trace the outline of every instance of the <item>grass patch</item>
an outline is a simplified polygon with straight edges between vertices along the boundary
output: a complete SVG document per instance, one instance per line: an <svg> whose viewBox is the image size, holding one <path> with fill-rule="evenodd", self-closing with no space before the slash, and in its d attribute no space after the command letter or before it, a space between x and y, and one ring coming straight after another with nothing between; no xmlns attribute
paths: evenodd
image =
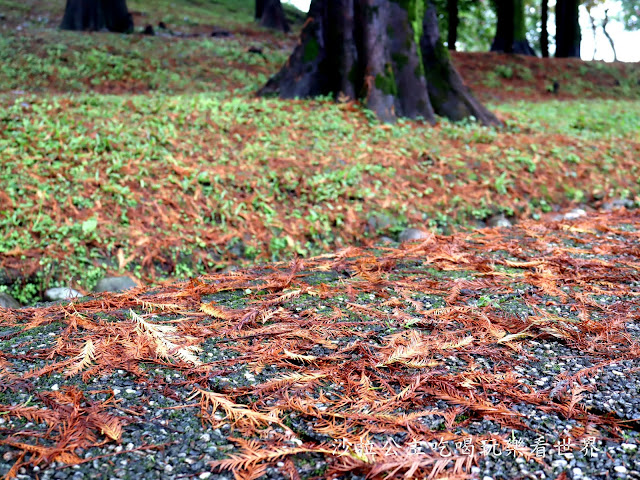
<svg viewBox="0 0 640 480"><path fill-rule="evenodd" d="M436 128L402 120L393 126L379 125L351 107L322 100L291 102L218 92L194 94L117 95L3 95L0 100L0 148L3 153L0 186L3 193L1 226L6 233L0 245L1 252L23 262L38 262L43 271L54 271L53 279L77 279L83 288L90 288L103 271L129 271L147 281L157 278L184 277L217 270L238 262L287 259L293 254L308 255L367 241L366 224L369 216L384 210L395 221L377 233L395 235L408 225L447 229L500 211L521 216L544 212L550 204L587 201L595 194L637 196L638 119L631 114L634 103L601 101L588 104L503 105L494 108L510 118L504 131L471 124L443 122ZM617 120L584 120L590 111L617 113Z"/></svg>
<svg viewBox="0 0 640 480"><path fill-rule="evenodd" d="M436 126L401 120L393 125L381 125L356 104L336 104L330 99L287 101L255 98L254 93L287 58L296 37L269 33L252 25L252 2L131 2L138 25L164 20L171 28L196 35L188 37L62 32L55 29L64 1L49 5L33 0L21 30L6 28L0 40L0 221L3 268L32 272L27 285L15 284L10 291L24 302L35 300L46 286L71 284L89 290L105 272L133 274L147 282L214 272L235 265L313 255L351 245L365 245L384 235L394 238L407 226L446 232L498 213L524 218L576 203L617 196L635 199L639 192L637 158L640 127L636 99L533 103L498 103L491 106L505 121L505 128L486 128L471 122L441 122ZM498 84L511 78L521 82L538 79L535 65L492 66L486 81ZM207 33L228 13L232 38L211 38ZM389 221L369 229L370 218L382 211ZM600 67L587 64L585 79ZM249 53L251 46L261 47L264 55Z"/></svg>

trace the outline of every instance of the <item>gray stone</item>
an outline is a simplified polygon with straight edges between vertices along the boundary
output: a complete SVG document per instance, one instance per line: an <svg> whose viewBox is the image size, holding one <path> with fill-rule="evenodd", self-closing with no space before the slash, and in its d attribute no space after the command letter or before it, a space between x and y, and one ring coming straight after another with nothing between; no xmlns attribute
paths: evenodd
<svg viewBox="0 0 640 480"><path fill-rule="evenodd" d="M95 292L117 292L130 289L138 287L137 285L131 278L124 276L120 277L106 277L100 280L96 286L93 290Z"/></svg>
<svg viewBox="0 0 640 480"><path fill-rule="evenodd" d="M13 278L10 277L4 270L0 270L0 285L11 285L13 282Z"/></svg>
<svg viewBox="0 0 640 480"><path fill-rule="evenodd" d="M568 212L562 216L562 219L567 220L573 220L587 215L587 213L584 209L580 208L576 208Z"/></svg>
<svg viewBox="0 0 640 480"><path fill-rule="evenodd" d="M391 238L386 236L382 236L379 240L379 243L384 244L389 244L394 243L394 240Z"/></svg>
<svg viewBox="0 0 640 480"><path fill-rule="evenodd" d="M413 228L409 228L401 232L399 236L399 242L405 242L417 240L423 240L429 237L428 233L418 229Z"/></svg>
<svg viewBox="0 0 640 480"><path fill-rule="evenodd" d="M370 232L374 233L378 230L383 230L388 228L392 225L393 221L389 216L382 214L373 214L368 218L367 223Z"/></svg>
<svg viewBox="0 0 640 480"><path fill-rule="evenodd" d="M0 292L0 307L7 308L20 308L21 306L13 297L3 292Z"/></svg>
<svg viewBox="0 0 640 480"><path fill-rule="evenodd" d="M244 242L240 239L235 238L228 245L228 252L232 255L238 258L244 258L246 248Z"/></svg>
<svg viewBox="0 0 640 480"><path fill-rule="evenodd" d="M0 285L7 285L9 286L13 284L17 281L23 279L23 278L20 272L14 269L0 269Z"/></svg>
<svg viewBox="0 0 640 480"><path fill-rule="evenodd" d="M478 229L486 228L487 226L486 222L485 222L481 220L475 220L473 223L474 227Z"/></svg>
<svg viewBox="0 0 640 480"><path fill-rule="evenodd" d="M69 287L54 287L46 290L44 294L45 300L50 301L64 300L81 297L82 295L81 293Z"/></svg>
<svg viewBox="0 0 640 480"><path fill-rule="evenodd" d="M487 219L486 224L490 227L494 227L507 228L512 226L512 224L503 214L499 214L491 217Z"/></svg>
<svg viewBox="0 0 640 480"><path fill-rule="evenodd" d="M625 198L617 198L604 203L603 203L601 208L606 211L609 211L622 208L631 209L635 207L635 201Z"/></svg>

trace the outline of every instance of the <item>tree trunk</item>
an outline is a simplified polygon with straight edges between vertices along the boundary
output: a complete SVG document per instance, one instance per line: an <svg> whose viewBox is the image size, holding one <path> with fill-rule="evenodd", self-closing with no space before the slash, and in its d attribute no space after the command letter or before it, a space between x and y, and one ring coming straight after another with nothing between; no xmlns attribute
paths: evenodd
<svg viewBox="0 0 640 480"><path fill-rule="evenodd" d="M459 13L458 0L447 0L448 25L447 44L449 50L456 51L457 33L459 23Z"/></svg>
<svg viewBox="0 0 640 480"><path fill-rule="evenodd" d="M436 7L432 4L429 4L423 20L423 32L420 42L420 47L427 83L429 98L436 113L455 121L470 117L474 117L484 124L500 124L497 118L475 99L471 93L465 86L460 75L453 66L439 37Z"/></svg>
<svg viewBox="0 0 640 480"><path fill-rule="evenodd" d="M490 50L492 51L508 53L513 53L514 34L515 30L514 23L514 4L513 0L495 0L497 18L496 31Z"/></svg>
<svg viewBox="0 0 640 480"><path fill-rule="evenodd" d="M548 0L541 0L541 25L540 42L541 54L543 58L549 58L549 47L548 24Z"/></svg>
<svg viewBox="0 0 640 480"><path fill-rule="evenodd" d="M64 16L60 26L61 29L83 31L100 31L105 30L122 33L132 31L134 26L132 17L127 9L126 0L67 0Z"/></svg>
<svg viewBox="0 0 640 480"><path fill-rule="evenodd" d="M596 25L594 16L592 15L591 8L587 6L587 12L589 17L592 30L592 34L594 46L592 58L592 61L594 61L596 56L597 50L597 27Z"/></svg>
<svg viewBox="0 0 640 480"><path fill-rule="evenodd" d="M526 34L524 4L524 0L495 0L497 18L496 33L491 47L491 51L536 56L535 52L529 44L526 38Z"/></svg>
<svg viewBox="0 0 640 480"><path fill-rule="evenodd" d="M580 58L580 49L581 33L579 23L579 0L557 0L556 7L556 52L555 56L559 58L576 57Z"/></svg>
<svg viewBox="0 0 640 480"><path fill-rule="evenodd" d="M259 24L263 27L282 31L286 33L290 32L290 27L286 19L283 7L280 0L256 0L256 7L255 12L256 20L259 20Z"/></svg>
<svg viewBox="0 0 640 480"><path fill-rule="evenodd" d="M609 9L605 9L604 14L604 18L602 22L602 29L604 34L608 40L612 49L613 53L614 61L615 63L617 60L617 55L613 39L612 38L606 28L608 24L609 20L609 18L608 13ZM595 57L595 52L594 55Z"/></svg>
<svg viewBox="0 0 640 480"><path fill-rule="evenodd" d="M399 2L388 0L313 0L297 46L284 66L258 93L262 95L277 95L283 98L299 98L328 95L353 99L359 98L383 121L393 121L396 117L421 118L435 122L434 112L457 120L472 116L486 124L499 124L498 120L472 97L452 65L447 52L440 38L434 6L429 6L421 23L417 18L419 4L414 0ZM420 42L420 54L417 45L418 38ZM415 31L414 26L424 32Z"/></svg>
<svg viewBox="0 0 640 480"><path fill-rule="evenodd" d="M263 12L264 10L265 0L256 0L255 5L255 20L258 21L262 18Z"/></svg>

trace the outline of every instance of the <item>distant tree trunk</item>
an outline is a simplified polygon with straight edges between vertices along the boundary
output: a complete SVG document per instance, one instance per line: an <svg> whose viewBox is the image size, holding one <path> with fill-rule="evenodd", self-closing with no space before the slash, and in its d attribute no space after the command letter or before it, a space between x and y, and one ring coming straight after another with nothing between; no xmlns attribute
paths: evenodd
<svg viewBox="0 0 640 480"><path fill-rule="evenodd" d="M490 51L536 56L535 52L529 44L526 38L526 34L524 4L524 0L496 0L497 19L496 32Z"/></svg>
<svg viewBox="0 0 640 480"><path fill-rule="evenodd" d="M127 8L126 0L67 0L64 16L60 26L60 29L84 31L98 31L105 30L122 33L132 31L134 26L132 17Z"/></svg>
<svg viewBox="0 0 640 480"><path fill-rule="evenodd" d="M456 50L457 34L459 23L459 15L458 0L447 0L448 23L447 42L448 49L454 51Z"/></svg>
<svg viewBox="0 0 640 480"><path fill-rule="evenodd" d="M587 7L587 12L590 20L592 31L594 46L592 57L592 61L595 60L596 55L597 51L597 27L595 21L595 19L591 11L591 7Z"/></svg>
<svg viewBox="0 0 640 480"><path fill-rule="evenodd" d="M440 38L435 9L431 4L427 9L421 26L422 34L414 31L411 20L419 11L420 0L393 1L389 0L313 0L298 43L289 59L282 68L258 93L263 95L276 94L283 98L310 97L330 94L339 97L353 99L360 98L383 121L392 121L399 116L411 118L421 117L431 122L435 121L434 112L456 120L472 116L486 124L499 124L498 120L475 99L464 85L450 61L449 55ZM418 55L417 39L421 50Z"/></svg>
<svg viewBox="0 0 640 480"><path fill-rule="evenodd" d="M541 25L540 42L541 54L543 58L549 58L549 46L548 23L548 0L541 0Z"/></svg>
<svg viewBox="0 0 640 480"><path fill-rule="evenodd" d="M256 0L255 17L263 27L282 31L286 33L290 32L290 27L286 19L283 7L280 0Z"/></svg>
<svg viewBox="0 0 640 480"><path fill-rule="evenodd" d="M579 0L557 0L556 7L556 52L555 56L559 58L575 57L580 58L580 51L581 33L579 23Z"/></svg>
<svg viewBox="0 0 640 480"><path fill-rule="evenodd" d="M497 20L496 27L496 32L490 50L500 52L509 53L513 53L514 33L515 29L514 24L514 4L513 0L495 0Z"/></svg>
<svg viewBox="0 0 640 480"><path fill-rule="evenodd" d="M605 9L604 14L604 18L602 22L602 29L604 34L608 40L611 46L613 52L614 60L615 61L617 61L617 55L614 43L612 38L606 29L607 25L608 25L609 19L608 13L609 9Z"/></svg>

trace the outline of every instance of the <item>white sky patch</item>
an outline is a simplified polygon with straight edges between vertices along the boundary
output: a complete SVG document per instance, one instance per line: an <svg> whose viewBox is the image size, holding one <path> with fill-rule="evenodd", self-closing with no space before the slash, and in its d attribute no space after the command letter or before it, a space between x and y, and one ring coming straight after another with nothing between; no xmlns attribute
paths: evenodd
<svg viewBox="0 0 640 480"><path fill-rule="evenodd" d="M606 28L613 40L619 60L627 62L640 62L640 31L629 32L624 30L623 24L613 18L621 12L621 4L614 0L608 0L603 4L592 10L595 18L597 27L596 36L596 60L613 61L613 51L600 26L600 21L604 16L604 10L608 7L610 20ZM592 60L594 51L594 43L592 30L589 18L585 8L580 6L580 23L582 31L581 56L583 60ZM311 0L282 0L286 3L290 3L304 12L308 11ZM555 26L550 21L549 28L550 33L555 33ZM550 10L554 7L556 1L550 0Z"/></svg>
<svg viewBox="0 0 640 480"><path fill-rule="evenodd" d="M300 10L304 12L308 12L311 0L283 0L283 3L287 3L291 4L295 6Z"/></svg>
<svg viewBox="0 0 640 480"><path fill-rule="evenodd" d="M609 22L606 29L613 41L619 61L640 62L640 31L626 31L622 23L614 18L621 13L621 6L619 2L609 0L604 4L592 9L592 14L596 21L596 53L595 60L613 61L613 51L600 26L604 15L605 9L609 9ZM582 34L581 49L581 59L586 60L592 60L594 51L594 43L593 32L588 14L585 8L580 6L580 22Z"/></svg>

